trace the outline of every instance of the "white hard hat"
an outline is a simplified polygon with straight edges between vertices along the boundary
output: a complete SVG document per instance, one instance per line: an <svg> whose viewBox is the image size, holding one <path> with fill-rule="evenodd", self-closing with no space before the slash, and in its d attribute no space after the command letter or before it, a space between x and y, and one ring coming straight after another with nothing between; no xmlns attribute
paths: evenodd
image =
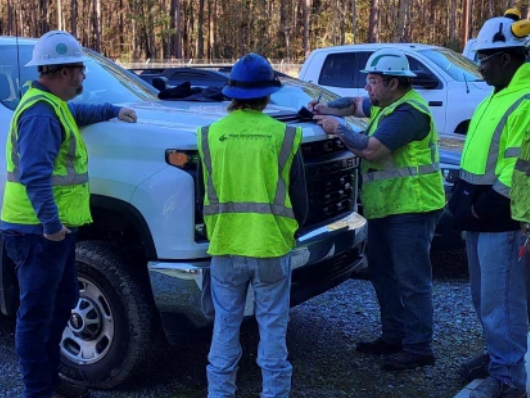
<svg viewBox="0 0 530 398"><path fill-rule="evenodd" d="M85 59L81 45L71 34L63 31L50 31L45 34L39 39L34 48L32 58L25 66L33 66L58 65L76 63L82 63Z"/></svg>
<svg viewBox="0 0 530 398"><path fill-rule="evenodd" d="M527 40L528 39L526 35L519 37L515 36L512 29L512 25L516 26L522 22L514 22L513 19L505 17L496 17L486 21L480 31L477 37L477 45L476 50L479 51L485 50L518 47L524 47Z"/></svg>
<svg viewBox="0 0 530 398"><path fill-rule="evenodd" d="M410 71L409 63L405 55L401 51L393 49L382 49L373 53L368 60L364 70L361 70L362 73L371 73L395 76L396 77L414 77L417 75Z"/></svg>

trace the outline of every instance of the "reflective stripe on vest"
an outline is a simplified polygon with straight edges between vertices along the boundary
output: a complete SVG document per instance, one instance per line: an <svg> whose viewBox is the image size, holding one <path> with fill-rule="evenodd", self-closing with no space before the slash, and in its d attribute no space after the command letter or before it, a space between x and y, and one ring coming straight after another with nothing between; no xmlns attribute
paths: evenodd
<svg viewBox="0 0 530 398"><path fill-rule="evenodd" d="M424 165L417 167L395 168L390 168L382 171L372 172L367 173L363 175L363 181L373 181L394 178L406 177L425 174L429 174L440 170L439 164L430 164L428 165Z"/></svg>
<svg viewBox="0 0 530 398"><path fill-rule="evenodd" d="M76 174L74 166L74 158L77 144L75 134L71 133L69 140L69 147L65 165L67 172L66 176L51 175L51 181L53 186L79 185L88 182L88 173ZM20 183L20 177L19 156L16 149L18 136L14 134L11 134L11 160L14 166L13 171L7 171L7 181L12 182ZM43 100L50 103L46 96L42 95L37 95L31 97L19 105L21 108L30 102L35 103L41 100ZM63 120L68 123L68 118L64 113L64 108L53 105L55 110L59 109ZM73 127L69 126L70 131L73 131Z"/></svg>
<svg viewBox="0 0 530 398"><path fill-rule="evenodd" d="M428 174L439 171L440 167L438 162L436 162L436 145L431 134L431 140L429 141L429 145L431 152L431 158L432 164L424 165L417 167L413 167L397 168L392 165L387 165L385 169L383 170L365 173L362 175L363 181L368 181L368 182L393 178L397 178ZM428 106L416 100L407 100L406 103L412 103L422 109L428 114L429 110ZM377 118L376 116L367 129L369 135L370 135L373 124Z"/></svg>
<svg viewBox="0 0 530 398"><path fill-rule="evenodd" d="M498 124L494 132L490 146L486 166L486 174L482 175L478 175L462 169L460 169L460 178L474 185L493 185L493 188L498 192L507 196L509 195L510 188L501 182L497 180L497 175L495 174L495 170L498 159L498 154L501 136L509 116L513 113L524 100L530 100L530 94L526 94L517 100L504 114ZM508 148L503 155L506 157L515 157L519 156L520 148Z"/></svg>
<svg viewBox="0 0 530 398"><path fill-rule="evenodd" d="M530 161L519 158L516 163L515 166L515 170L522 172L529 176L530 176Z"/></svg>
<svg viewBox="0 0 530 398"><path fill-rule="evenodd" d="M232 202L226 203L219 203L219 199L214 187L212 177L212 162L208 142L208 127L206 126L201 128L201 144L204 157L204 163L207 171L208 177L206 193L209 204L204 206L204 215L212 215L226 213L247 213L270 214L294 219L294 211L284 205L287 197L287 185L282 176L284 170L292 150L296 133L296 128L286 126L286 130L278 160L278 173L279 173L276 193L273 204L248 202L236 203Z"/></svg>

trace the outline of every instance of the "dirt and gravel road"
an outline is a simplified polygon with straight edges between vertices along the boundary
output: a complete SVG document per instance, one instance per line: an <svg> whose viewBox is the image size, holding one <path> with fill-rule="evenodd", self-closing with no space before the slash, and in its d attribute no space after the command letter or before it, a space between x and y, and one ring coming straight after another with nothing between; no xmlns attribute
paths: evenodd
<svg viewBox="0 0 530 398"><path fill-rule="evenodd" d="M373 289L367 280L350 280L337 288L292 310L288 338L290 358L294 368L292 398L340 398L452 398L465 384L456 374L460 364L481 350L480 329L471 305L468 281L460 263L461 254L443 253L436 257L434 293L436 325L434 346L437 357L435 366L417 370L392 373L379 370L380 358L358 354L354 348L357 340L374 338L379 332L378 308ZM204 342L173 347L161 356L155 366L133 384L110 391L95 391L92 397L99 398L197 398L206 396L206 384L205 371L208 342ZM21 386L14 347L14 321L0 318L0 397L21 397ZM247 398L258 396L261 380L259 369L255 362L257 331L253 323L244 325L242 343L244 352L238 377L239 388L238 397Z"/></svg>

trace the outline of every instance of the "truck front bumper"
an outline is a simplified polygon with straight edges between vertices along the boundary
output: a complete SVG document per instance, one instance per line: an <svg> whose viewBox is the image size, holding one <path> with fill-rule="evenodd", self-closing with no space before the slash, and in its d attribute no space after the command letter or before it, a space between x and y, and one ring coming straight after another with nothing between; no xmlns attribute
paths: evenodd
<svg viewBox="0 0 530 398"><path fill-rule="evenodd" d="M297 245L292 252L292 275L291 306L295 306L338 285L349 278L353 272L362 267L362 254L367 235L367 221L355 212L337 221L309 232L297 239ZM210 258L193 261L178 262L160 261L149 262L148 267L155 303L160 313L165 332L170 341L176 340L184 334L192 334L211 325L211 317L204 315L211 311L211 304L208 299L209 295L202 295L202 288L209 272ZM249 289L245 312L246 316L253 315L253 291Z"/></svg>

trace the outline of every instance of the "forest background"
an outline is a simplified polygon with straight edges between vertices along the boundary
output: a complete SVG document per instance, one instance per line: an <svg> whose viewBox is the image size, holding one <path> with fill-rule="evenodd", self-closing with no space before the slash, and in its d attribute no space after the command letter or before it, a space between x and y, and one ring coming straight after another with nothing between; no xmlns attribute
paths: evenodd
<svg viewBox="0 0 530 398"><path fill-rule="evenodd" d="M206 62L233 61L246 52L255 51L271 59L300 64L312 49L335 45L371 42L409 42L435 44L461 51L467 38L475 37L483 22L490 17L502 15L507 8L518 7L524 18L529 16L529 0L264 0L0 0L0 35L37 37L52 29L66 29L79 39L84 46L91 48L114 60L124 63L152 60Z"/></svg>

